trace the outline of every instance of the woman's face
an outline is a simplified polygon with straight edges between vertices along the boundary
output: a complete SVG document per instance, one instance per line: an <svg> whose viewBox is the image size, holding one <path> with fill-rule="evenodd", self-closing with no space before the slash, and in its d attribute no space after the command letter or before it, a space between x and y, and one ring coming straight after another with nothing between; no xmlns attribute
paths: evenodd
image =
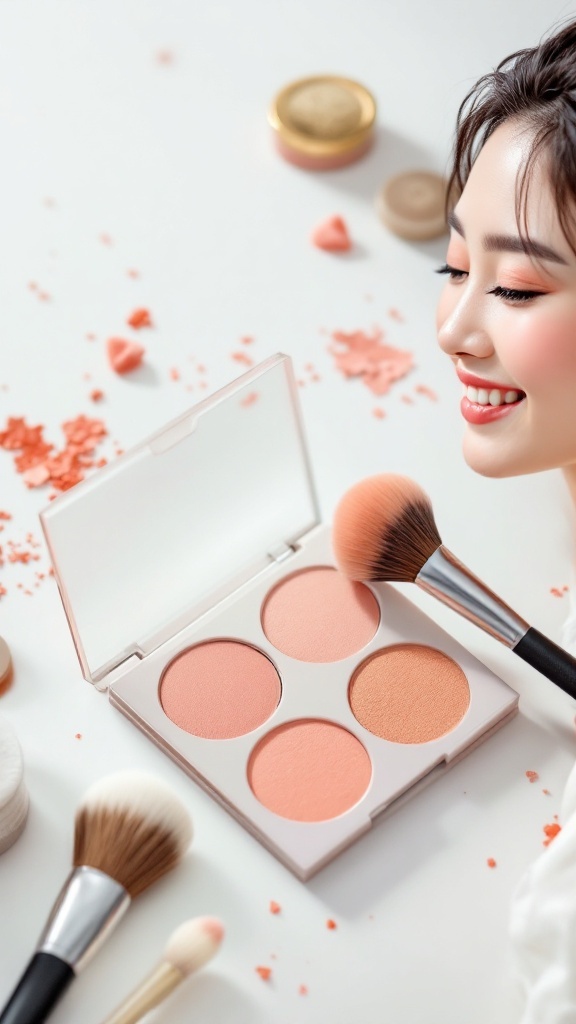
<svg viewBox="0 0 576 1024"><path fill-rule="evenodd" d="M445 271L447 278L437 309L438 344L451 358L463 386L461 412L465 422L463 450L466 461L477 472L496 478L576 465L576 258L561 230L547 176L544 154L535 166L528 193L527 212L528 245L521 243L516 217L516 182L524 165L532 136L516 123L506 122L488 139L475 162L453 215Z"/></svg>

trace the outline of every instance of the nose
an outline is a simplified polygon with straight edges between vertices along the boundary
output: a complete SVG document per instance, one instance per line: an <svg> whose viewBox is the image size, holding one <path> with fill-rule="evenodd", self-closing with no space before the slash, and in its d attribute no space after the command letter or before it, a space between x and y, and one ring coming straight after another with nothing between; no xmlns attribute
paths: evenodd
<svg viewBox="0 0 576 1024"><path fill-rule="evenodd" d="M439 345L446 354L453 357L468 355L486 359L494 353L494 348L484 315L482 299L472 293L469 284L457 287L447 284L438 304L437 317L437 334Z"/></svg>

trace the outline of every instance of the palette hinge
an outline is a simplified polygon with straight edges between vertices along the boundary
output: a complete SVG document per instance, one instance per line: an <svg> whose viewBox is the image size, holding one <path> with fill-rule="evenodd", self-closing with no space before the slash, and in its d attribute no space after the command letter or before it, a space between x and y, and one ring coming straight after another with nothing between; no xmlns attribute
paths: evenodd
<svg viewBox="0 0 576 1024"><path fill-rule="evenodd" d="M293 546L283 543L267 553L270 560L278 563L282 562L291 555L294 554L296 549Z"/></svg>

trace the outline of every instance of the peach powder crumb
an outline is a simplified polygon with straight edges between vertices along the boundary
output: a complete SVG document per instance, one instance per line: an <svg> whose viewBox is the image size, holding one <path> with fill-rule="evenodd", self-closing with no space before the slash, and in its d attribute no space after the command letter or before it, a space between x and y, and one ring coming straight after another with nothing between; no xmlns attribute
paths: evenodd
<svg viewBox="0 0 576 1024"><path fill-rule="evenodd" d="M269 909L272 914L279 914L281 910L281 908L280 904L275 901L271 900L269 904Z"/></svg>
<svg viewBox="0 0 576 1024"><path fill-rule="evenodd" d="M548 796L551 795L550 791L546 788L542 789L542 791L543 794Z"/></svg>
<svg viewBox="0 0 576 1024"><path fill-rule="evenodd" d="M342 217L338 215L333 215L316 226L312 233L311 238L313 245L323 250L331 252L339 252L351 250L351 242L347 226Z"/></svg>
<svg viewBox="0 0 576 1024"><path fill-rule="evenodd" d="M270 979L272 972L272 968L265 966L257 966L255 969L256 972L263 980L267 981Z"/></svg>
<svg viewBox="0 0 576 1024"><path fill-rule="evenodd" d="M543 841L543 845L548 846L556 836L561 830L561 826L556 822L554 823L543 826L543 830L547 838Z"/></svg>
<svg viewBox="0 0 576 1024"><path fill-rule="evenodd" d="M539 776L537 772L532 770L528 770L524 773L528 779L530 783L534 783L538 780Z"/></svg>
<svg viewBox="0 0 576 1024"><path fill-rule="evenodd" d="M144 327L152 327L153 325L150 312L145 308L136 308L127 319L128 325L136 329L140 329Z"/></svg>
<svg viewBox="0 0 576 1024"><path fill-rule="evenodd" d="M104 392L99 389L93 389L90 393L90 399L95 402L98 402L104 399Z"/></svg>
<svg viewBox="0 0 576 1024"><path fill-rule="evenodd" d="M59 491L68 490L85 477L85 469L92 466L91 456L98 443L107 433L104 422L81 415L72 420L64 422L62 426L66 441L63 451L55 452L54 447L43 439L43 426L30 427L23 417L9 417L5 431L0 431L0 448L20 453L14 457L15 467L28 487L35 487L50 483Z"/></svg>
<svg viewBox="0 0 576 1024"><path fill-rule="evenodd" d="M242 365L249 367L253 366L253 360L245 353L241 351L231 352L231 358Z"/></svg>
<svg viewBox="0 0 576 1024"><path fill-rule="evenodd" d="M337 923L332 919L328 919L326 922L326 927L330 930L335 930L337 927Z"/></svg>
<svg viewBox="0 0 576 1024"><path fill-rule="evenodd" d="M491 868L495 868L497 865L497 861L493 858L491 857L487 859L487 865Z"/></svg>
<svg viewBox="0 0 576 1024"><path fill-rule="evenodd" d="M120 375L131 371L137 368L141 363L146 350L140 345L131 341L116 337L107 340L107 351L109 362L113 370Z"/></svg>
<svg viewBox="0 0 576 1024"><path fill-rule="evenodd" d="M298 989L298 993L303 996L306 996L308 993L308 988L305 984L301 984Z"/></svg>
<svg viewBox="0 0 576 1024"><path fill-rule="evenodd" d="M378 419L383 419L387 416L384 410L378 407L373 410L373 416Z"/></svg>
<svg viewBox="0 0 576 1024"><path fill-rule="evenodd" d="M170 379L174 381L179 381L180 379L180 371L176 368L171 368L169 372Z"/></svg>
<svg viewBox="0 0 576 1024"><path fill-rule="evenodd" d="M420 384L415 387L415 392L428 398L432 401L438 401L438 396L432 389L425 385Z"/></svg>
<svg viewBox="0 0 576 1024"><path fill-rule="evenodd" d="M244 407L248 407L256 402L258 398L258 392L250 392L240 401L240 405Z"/></svg>
<svg viewBox="0 0 576 1024"><path fill-rule="evenodd" d="M81 733L76 733L75 735L75 739L80 740L83 738Z"/></svg>
<svg viewBox="0 0 576 1024"><path fill-rule="evenodd" d="M384 343L381 329L375 328L371 336L361 330L353 332L336 331L331 334L332 339L340 346L345 348L332 347L328 349L334 358L336 368L340 370L346 378L360 377L365 385L376 395L385 395L393 383L406 375L415 366L411 352L400 350Z"/></svg>
<svg viewBox="0 0 576 1024"><path fill-rule="evenodd" d="M554 596L559 598L563 598L565 593L570 589L566 586L561 588L557 587L550 587L550 593Z"/></svg>

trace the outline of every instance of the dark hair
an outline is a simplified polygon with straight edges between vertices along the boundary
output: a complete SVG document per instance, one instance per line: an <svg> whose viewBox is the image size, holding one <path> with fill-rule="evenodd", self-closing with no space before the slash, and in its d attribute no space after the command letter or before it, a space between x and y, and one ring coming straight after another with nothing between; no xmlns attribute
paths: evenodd
<svg viewBox="0 0 576 1024"><path fill-rule="evenodd" d="M463 189L475 159L488 138L502 122L514 119L534 132L527 160L517 184L516 215L523 237L527 237L526 210L526 197L534 165L541 152L546 155L549 178L561 227L572 249L576 254L576 20L572 20L559 31L543 39L538 46L517 51L500 62L494 71L481 77L465 98L458 111L455 140L447 189L448 207L453 206Z"/></svg>

